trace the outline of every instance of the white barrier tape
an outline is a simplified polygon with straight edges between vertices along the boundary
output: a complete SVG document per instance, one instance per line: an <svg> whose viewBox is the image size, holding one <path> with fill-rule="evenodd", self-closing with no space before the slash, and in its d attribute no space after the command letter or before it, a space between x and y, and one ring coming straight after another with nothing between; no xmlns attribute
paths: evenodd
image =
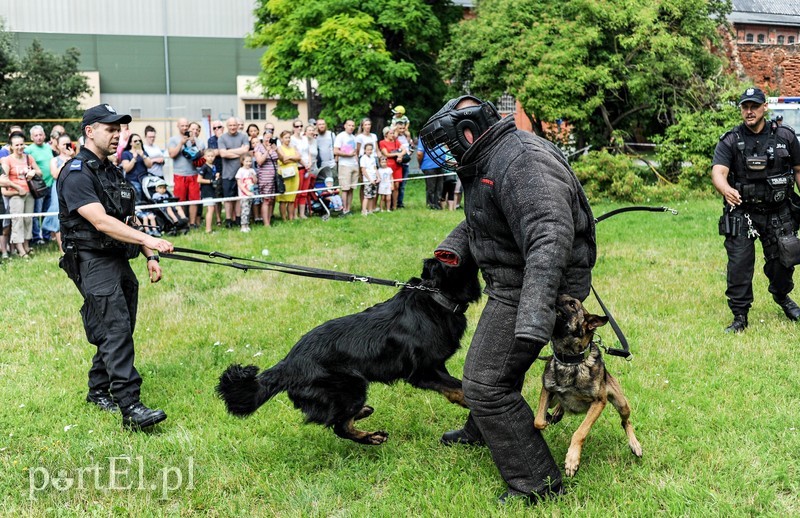
<svg viewBox="0 0 800 518"><path fill-rule="evenodd" d="M198 205L210 202L221 203L246 199L254 199L273 198L282 195L276 194L258 194L260 195L216 198L209 198L192 201L169 202L163 203L143 205L136 205L136 211L141 210L179 206ZM58 212L40 212L38 213L32 213L8 214L0 215L0 221L7 219L18 218L27 218L53 216L57 216ZM455 175L457 173L443 173L436 175L419 175L398 180L391 180L395 183L402 181L417 180ZM299 194L313 192L320 192L327 189L317 188L312 189L292 191L283 194L286 195ZM366 185L366 181L361 183L353 184L353 186L361 186ZM339 189L339 185L331 187L333 189Z"/></svg>

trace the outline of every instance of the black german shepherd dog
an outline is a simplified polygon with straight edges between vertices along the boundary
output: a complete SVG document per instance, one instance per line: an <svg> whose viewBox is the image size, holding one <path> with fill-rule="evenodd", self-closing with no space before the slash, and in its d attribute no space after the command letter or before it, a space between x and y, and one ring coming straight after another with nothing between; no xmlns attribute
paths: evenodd
<svg viewBox="0 0 800 518"><path fill-rule="evenodd" d="M469 303L477 301L481 294L476 267L471 261L458 267L448 267L432 258L424 261L421 279L413 278L393 297L362 312L329 321L311 330L298 341L283 360L260 374L257 366L231 365L221 376L216 391L226 404L229 413L239 416L250 415L276 394L285 391L296 407L304 413L307 421L331 427L338 437L369 445L380 445L389 438L385 431L366 432L355 428L354 421L368 417L375 410L365 404L368 384L374 382L389 384L401 379L415 387L439 392L452 402L465 406L461 381L448 373L445 363L458 349L467 324L464 313Z"/></svg>

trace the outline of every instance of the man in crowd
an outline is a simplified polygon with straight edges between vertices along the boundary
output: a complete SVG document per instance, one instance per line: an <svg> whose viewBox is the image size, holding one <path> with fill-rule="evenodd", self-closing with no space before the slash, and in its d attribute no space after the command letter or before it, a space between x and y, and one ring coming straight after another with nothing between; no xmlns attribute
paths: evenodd
<svg viewBox="0 0 800 518"><path fill-rule="evenodd" d="M353 192L359 182L360 174L354 133L355 125L354 120L350 119L345 121L344 130L336 136L334 143L334 155L338 161L338 181L340 186L343 205L342 215L349 215L351 212L351 206L353 198Z"/></svg>
<svg viewBox="0 0 800 518"><path fill-rule="evenodd" d="M218 137L219 154L222 159L222 171L223 193L224 197L238 197L238 186L235 176L241 164L240 158L249 153L250 142L246 134L239 129L240 125L237 118L231 116L226 122L227 132ZM234 201L225 201L226 227L231 228L239 223L235 223L238 203Z"/></svg>
<svg viewBox="0 0 800 518"><path fill-rule="evenodd" d="M318 151L317 155L318 175L319 180L330 176L336 178L336 158L334 154L334 143L335 137L332 131L328 131L326 120L321 118L315 121L318 135L316 141Z"/></svg>
<svg viewBox="0 0 800 518"><path fill-rule="evenodd" d="M189 121L185 118L180 118L177 122L178 134L170 138L167 145L169 157L173 159L173 178L174 186L173 195L180 201L200 201L200 188L197 179L198 172L191 159L186 156L193 148L198 149L198 154L202 153L196 132L190 131ZM198 206L193 204L189 206L189 218L190 224L196 226L198 222Z"/></svg>
<svg viewBox="0 0 800 518"><path fill-rule="evenodd" d="M130 123L131 116L117 114L111 106L104 104L85 110L80 130L86 142L76 157L65 163L57 183L59 202L59 218L63 235L64 253L60 265L76 285L85 300L81 312L87 340L98 348L89 373L89 390L86 401L106 411L121 410L123 427L137 430L149 427L166 419L164 411L147 408L140 400L141 378L134 365L134 346L133 335L137 316L138 282L128 260L143 253L147 259L147 268L151 282L158 282L162 275L157 252L173 252L173 246L170 242L153 237L126 224L134 217L135 192L108 158L116 152L120 136L120 123Z"/></svg>
<svg viewBox="0 0 800 518"><path fill-rule="evenodd" d="M52 187L53 179L50 169L50 163L53 157L53 151L46 139L44 128L40 125L35 125L30 130L30 135L32 143L25 148L25 152L33 157L42 173L42 177L47 187ZM32 239L35 244L44 244L49 239L49 235L43 235L40 219L39 217L33 217L33 230ZM34 205L34 212L39 213L45 208L50 207L50 189L45 195L35 200Z"/></svg>
<svg viewBox="0 0 800 518"><path fill-rule="evenodd" d="M164 177L164 170L165 158L163 150L155 143L156 135L156 131L154 127L150 125L146 125L144 132L144 143L143 148L145 152L151 160L151 165L148 170L148 173L163 179Z"/></svg>
<svg viewBox="0 0 800 518"><path fill-rule="evenodd" d="M534 414L521 393L525 374L551 337L555 322L555 305L558 295L565 293L582 300L588 296L596 253L593 216L583 190L561 151L549 142L529 132L517 130L512 116L501 120L495 106L470 95L451 100L425 124L419 135L427 150L443 170L456 169L466 192L466 217L437 248L434 255L446 265L454 266L474 260L484 275L488 299L467 354L463 372L463 391L470 413L463 429L444 433L442 444L486 444L508 488L500 498L501 502L516 496L532 503L562 492L561 474L540 431L534 427Z"/></svg>
<svg viewBox="0 0 800 518"><path fill-rule="evenodd" d="M743 122L722 136L716 147L712 167L712 181L715 188L723 197L724 209L719 226L720 234L725 236L724 244L728 258L726 296L734 318L724 332L740 333L748 327L748 313L754 299L752 286L755 258L755 239L760 238L765 259L764 272L769 280L769 293L791 321L800 320L800 308L788 295L793 289L794 259L785 256L786 250L782 250L779 241L785 235L788 239L796 233L799 214L792 215L792 201L797 205L795 210L800 211L800 200L794 192L794 183L800 183L800 144L793 130L766 119L767 104L764 92L757 88L749 88L740 96L739 105Z"/></svg>

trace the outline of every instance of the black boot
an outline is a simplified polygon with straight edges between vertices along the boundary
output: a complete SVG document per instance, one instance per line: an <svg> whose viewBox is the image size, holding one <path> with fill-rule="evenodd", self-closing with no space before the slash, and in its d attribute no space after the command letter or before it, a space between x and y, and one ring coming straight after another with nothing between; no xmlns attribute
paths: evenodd
<svg viewBox="0 0 800 518"><path fill-rule="evenodd" d="M526 505L531 506L535 505L544 500L556 498L564 493L562 484L560 481L542 492L525 493L509 488L508 490L498 497L498 502L502 505L511 503L515 500L519 499Z"/></svg>
<svg viewBox="0 0 800 518"><path fill-rule="evenodd" d="M89 391L86 397L87 402L95 405L104 411L113 412L118 411L118 406L113 401L108 392L94 391Z"/></svg>
<svg viewBox="0 0 800 518"><path fill-rule="evenodd" d="M790 320L795 321L800 320L800 307L787 295L782 296L773 295L774 300L783 310L785 314Z"/></svg>
<svg viewBox="0 0 800 518"><path fill-rule="evenodd" d="M744 331L748 326L748 322L747 315L734 315L734 318L732 322L729 326L725 328L725 333L740 333Z"/></svg>
<svg viewBox="0 0 800 518"><path fill-rule="evenodd" d="M150 409L140 402L137 401L125 407L121 407L122 415L122 421L123 427L135 430L149 427L165 420L167 416L163 410L154 410Z"/></svg>
<svg viewBox="0 0 800 518"><path fill-rule="evenodd" d="M460 429L458 430L448 431L443 434L440 440L441 443L446 446L450 446L456 444L462 444L479 446L485 444L481 437L476 437L464 429Z"/></svg>

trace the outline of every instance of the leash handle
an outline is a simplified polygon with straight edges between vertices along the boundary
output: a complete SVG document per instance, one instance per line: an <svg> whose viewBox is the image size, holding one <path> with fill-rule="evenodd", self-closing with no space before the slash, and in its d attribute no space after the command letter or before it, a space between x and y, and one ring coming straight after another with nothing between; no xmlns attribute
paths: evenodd
<svg viewBox="0 0 800 518"><path fill-rule="evenodd" d="M609 320L609 322L621 345L622 345L622 349L612 348L605 348L608 354L625 358L628 362L632 360L632 354L630 353L628 341L611 313L605 305L595 289L593 285L591 285L591 289L605 315Z"/></svg>

